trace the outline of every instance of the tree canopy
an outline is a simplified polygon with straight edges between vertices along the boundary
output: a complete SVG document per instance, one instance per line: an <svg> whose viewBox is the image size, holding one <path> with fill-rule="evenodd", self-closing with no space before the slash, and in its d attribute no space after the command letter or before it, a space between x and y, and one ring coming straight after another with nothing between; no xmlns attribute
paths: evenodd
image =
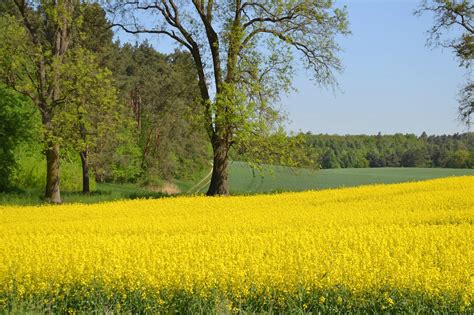
<svg viewBox="0 0 474 315"><path fill-rule="evenodd" d="M36 130L34 120L35 117L33 109L34 109L28 99L19 93L12 90L0 83L0 122L1 120L0 129L0 192L5 191L12 188L12 178L16 164L14 152L16 148L21 142L29 139Z"/></svg>
<svg viewBox="0 0 474 315"><path fill-rule="evenodd" d="M459 60L460 66L468 68L467 77L468 75L466 86L460 90L459 107L459 118L469 126L472 124L471 116L474 114L474 99L473 97L474 85L472 81L470 68L474 55L474 3L469 0L423 0L419 8L416 12L418 15L430 13L433 15L434 21L432 28L428 31L428 45L435 47L439 46L452 49Z"/></svg>
<svg viewBox="0 0 474 315"><path fill-rule="evenodd" d="M342 69L337 53L339 48L336 41L337 34L348 34L348 24L345 10L334 7L332 1L316 0L278 1L196 1L188 3L172 0L156 1L138 0L134 1L112 1L111 10L117 15L113 25L131 33L148 33L168 37L189 51L192 56L199 81L202 119L213 149L213 171L208 195L228 194L228 163L230 147L242 145L257 135L269 135L276 130L281 118L277 105L280 93L290 88L295 56L299 55L304 66L311 71L316 82L323 84L335 83L333 72ZM153 19L153 25L147 25L145 15Z"/></svg>
<svg viewBox="0 0 474 315"><path fill-rule="evenodd" d="M474 168L474 133L469 133L449 135L428 135L424 133L419 136L412 134L378 135L326 135L322 134L316 135L308 133L299 135L305 138L304 152L312 156L314 161L322 168L354 168L377 167L425 167L448 168ZM315 165L308 165L309 168Z"/></svg>

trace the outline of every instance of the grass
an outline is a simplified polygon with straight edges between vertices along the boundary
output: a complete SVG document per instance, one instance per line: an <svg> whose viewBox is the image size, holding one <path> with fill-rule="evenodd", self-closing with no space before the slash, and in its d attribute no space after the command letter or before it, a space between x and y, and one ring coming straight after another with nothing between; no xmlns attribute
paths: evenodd
<svg viewBox="0 0 474 315"><path fill-rule="evenodd" d="M61 196L64 203L93 203L126 199L151 198L160 198L165 196L163 193L150 191L136 184L127 183L127 184L98 183L96 190L86 195L79 192L62 191ZM43 192L38 189L28 189L9 193L0 193L0 204L23 205L34 205L44 203L43 196Z"/></svg>
<svg viewBox="0 0 474 315"><path fill-rule="evenodd" d="M306 169L292 169L287 167L277 166L271 166L262 171L252 170L246 163L240 162L232 162L230 177L231 194L260 193L286 191L300 191L314 189L322 189L357 186L362 185L381 183L385 184L424 180L444 177L468 175L474 175L474 169L451 169L429 168L370 168L348 169L328 169L315 171Z"/></svg>
<svg viewBox="0 0 474 315"><path fill-rule="evenodd" d="M246 194L312 190L355 186L380 183L395 183L465 175L474 175L474 169L447 169L425 168L372 168L350 169L329 169L323 170L295 169L279 166L273 166L267 167L263 170L252 170L245 162L231 162L230 185L232 194ZM167 196L160 192L151 191L137 184L125 184L97 183L96 190L89 195L85 195L79 192L61 191L63 203L93 203L126 199L149 198L159 198ZM0 193L0 204L32 205L44 203L41 189L26 189L8 193ZM189 191L193 193L205 193L208 187L209 178L194 182L178 181L174 182L184 194ZM203 176L208 174L209 170L203 170ZM193 188L197 185L197 190Z"/></svg>

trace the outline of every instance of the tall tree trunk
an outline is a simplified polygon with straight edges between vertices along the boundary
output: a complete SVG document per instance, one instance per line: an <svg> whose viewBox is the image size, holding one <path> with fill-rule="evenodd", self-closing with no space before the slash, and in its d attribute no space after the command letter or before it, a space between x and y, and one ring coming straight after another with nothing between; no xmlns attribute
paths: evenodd
<svg viewBox="0 0 474 315"><path fill-rule="evenodd" d="M88 159L88 155L86 150L84 150L80 152L80 153L82 168L82 185L83 189L82 190L83 194L87 194L90 193L90 185L89 174Z"/></svg>
<svg viewBox="0 0 474 315"><path fill-rule="evenodd" d="M212 175L210 185L207 194L208 196L223 195L229 195L229 184L228 180L229 170L228 171L229 163L228 159L229 145L225 141L217 140L213 142L214 159Z"/></svg>
<svg viewBox="0 0 474 315"><path fill-rule="evenodd" d="M49 143L48 147L46 150L47 172L47 175L45 191L45 199L53 203L61 203L60 190L60 168L59 149L59 145L55 144Z"/></svg>

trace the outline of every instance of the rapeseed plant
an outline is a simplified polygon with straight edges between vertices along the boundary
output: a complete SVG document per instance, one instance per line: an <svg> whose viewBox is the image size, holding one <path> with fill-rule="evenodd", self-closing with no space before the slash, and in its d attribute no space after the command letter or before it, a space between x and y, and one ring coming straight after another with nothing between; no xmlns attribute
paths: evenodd
<svg viewBox="0 0 474 315"><path fill-rule="evenodd" d="M117 201L109 203L27 207L0 206L0 312L30 310L60 312L83 311L141 312L146 313L179 311L184 312L315 312L334 313L344 311L359 312L410 311L473 312L474 286L474 177L458 177L421 182L282 194L215 198L199 196L152 200Z"/></svg>

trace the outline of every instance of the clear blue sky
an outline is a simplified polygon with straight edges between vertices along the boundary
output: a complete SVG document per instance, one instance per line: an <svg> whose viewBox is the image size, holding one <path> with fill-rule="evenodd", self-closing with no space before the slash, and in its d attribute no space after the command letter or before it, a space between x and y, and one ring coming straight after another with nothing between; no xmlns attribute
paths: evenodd
<svg viewBox="0 0 474 315"><path fill-rule="evenodd" d="M339 87L337 91L316 86L309 80L305 71L299 71L294 81L294 86L298 91L282 98L283 107L290 120L289 129L296 131L310 131L314 133L345 134L375 134L380 131L384 134L400 133L412 133L419 134L424 131L430 134L450 134L466 130L457 120L457 94L465 79L465 70L459 68L452 51L426 48L426 33L432 22L431 16L416 17L412 14L419 4L419 0L338 0L337 5L347 5L352 35L339 41L344 51L341 55L345 69L338 77ZM149 39L158 50L165 52L173 51L173 47L168 41ZM135 41L135 37L119 34L120 39Z"/></svg>

